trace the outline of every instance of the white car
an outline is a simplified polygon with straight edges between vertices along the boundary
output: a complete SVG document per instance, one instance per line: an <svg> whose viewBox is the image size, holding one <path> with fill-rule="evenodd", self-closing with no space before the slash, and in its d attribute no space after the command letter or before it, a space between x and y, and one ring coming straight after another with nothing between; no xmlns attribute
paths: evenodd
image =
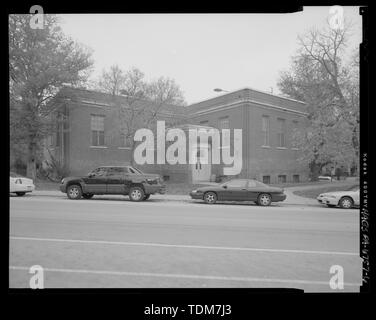
<svg viewBox="0 0 376 320"><path fill-rule="evenodd" d="M332 181L332 177L330 176L319 176L318 179L320 181Z"/></svg>
<svg viewBox="0 0 376 320"><path fill-rule="evenodd" d="M35 186L32 179L26 178L20 175L13 172L10 172L10 179L9 192L12 193L16 193L17 195L18 196L22 196L26 194L24 193L31 192L35 189Z"/></svg>
<svg viewBox="0 0 376 320"><path fill-rule="evenodd" d="M349 191L343 191L329 192L321 194L317 197L318 202L326 205L329 207L333 207L338 206L344 209L348 209L353 207L355 206L359 206L360 202L360 196L359 187L356 187Z"/></svg>

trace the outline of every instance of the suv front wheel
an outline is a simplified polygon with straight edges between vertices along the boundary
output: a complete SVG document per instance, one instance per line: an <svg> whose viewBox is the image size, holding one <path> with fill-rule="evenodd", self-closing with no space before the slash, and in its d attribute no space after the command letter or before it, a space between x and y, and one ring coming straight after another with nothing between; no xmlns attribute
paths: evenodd
<svg viewBox="0 0 376 320"><path fill-rule="evenodd" d="M142 201L144 198L145 194L142 188L140 187L131 187L130 191L129 192L129 197L131 201Z"/></svg>
<svg viewBox="0 0 376 320"><path fill-rule="evenodd" d="M69 199L71 199L76 200L81 198L82 194L82 190L80 186L78 185L70 185L67 190L67 195Z"/></svg>

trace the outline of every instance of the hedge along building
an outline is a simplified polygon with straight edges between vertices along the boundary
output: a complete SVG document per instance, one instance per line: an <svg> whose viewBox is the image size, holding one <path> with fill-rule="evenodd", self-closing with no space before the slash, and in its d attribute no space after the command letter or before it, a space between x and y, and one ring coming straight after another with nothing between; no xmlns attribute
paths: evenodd
<svg viewBox="0 0 376 320"><path fill-rule="evenodd" d="M308 168L298 161L299 151L294 145L292 137L293 129L305 125L307 113L306 105L302 102L247 88L246 88L184 107L167 105L160 109L153 125L155 126L158 119L166 122L166 131L170 128L181 128L188 135L189 130L208 129L242 129L242 166L238 177L254 178L267 183L277 183L306 180L308 176ZM122 135L114 101L112 95L81 89L63 88L55 100L59 117L63 117L67 120L62 122L53 136L46 144L51 153L63 164L72 175L83 175L100 165L120 165L131 164L133 155L131 147ZM204 147L198 139L199 150L196 155L196 163L179 164L157 163L138 166L142 171L159 173L171 181L191 182L208 181L223 175L225 167L232 165L211 164L212 142L210 138ZM209 163L203 163L199 158L204 153L209 158ZM141 120L136 126L144 128ZM233 153L233 134L230 148ZM153 152L157 152L157 140ZM165 142L167 148L172 142ZM126 97L119 96L120 101Z"/></svg>

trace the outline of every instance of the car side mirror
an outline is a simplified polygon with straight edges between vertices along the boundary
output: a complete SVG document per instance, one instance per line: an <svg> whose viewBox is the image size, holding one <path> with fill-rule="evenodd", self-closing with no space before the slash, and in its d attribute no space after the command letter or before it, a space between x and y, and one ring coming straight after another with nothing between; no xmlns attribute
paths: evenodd
<svg viewBox="0 0 376 320"><path fill-rule="evenodd" d="M223 189L227 189L227 185L225 185L221 187L225 188Z"/></svg>
<svg viewBox="0 0 376 320"><path fill-rule="evenodd" d="M88 176L90 178L94 176L96 174L92 173L89 173Z"/></svg>

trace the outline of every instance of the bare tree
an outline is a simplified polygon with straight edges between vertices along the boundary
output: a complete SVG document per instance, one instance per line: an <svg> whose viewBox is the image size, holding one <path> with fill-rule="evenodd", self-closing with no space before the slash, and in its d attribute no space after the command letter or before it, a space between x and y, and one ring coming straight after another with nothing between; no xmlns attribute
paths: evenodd
<svg viewBox="0 0 376 320"><path fill-rule="evenodd" d="M112 77L106 77L99 82L99 87L104 91L111 94L113 103L116 109L115 118L118 123L109 134L113 136L119 135L123 138L124 145L128 146L133 154L136 144L133 138L136 131L140 128L144 128L155 129L155 124L161 113L165 108L171 105L184 105L183 95L179 87L173 79L161 77L156 80L147 82L144 74L138 68L133 68L125 72L119 69L115 66L110 68L110 72L104 72L104 75L112 75ZM133 165L133 156L131 160Z"/></svg>
<svg viewBox="0 0 376 320"><path fill-rule="evenodd" d="M55 106L50 102L64 84L76 85L85 81L92 65L91 54L88 50L65 36L58 25L58 18L54 15L45 15L44 29L30 29L30 16L23 14L9 15L9 75L10 111L10 130L11 152L16 152L16 145L21 146L27 159L27 176L36 179L36 166L42 140L52 132L54 126L50 119Z"/></svg>
<svg viewBox="0 0 376 320"><path fill-rule="evenodd" d="M125 76L123 72L118 65L112 65L109 70L103 70L101 77L98 84L100 88L106 92L111 94L114 95L118 95L120 94L120 90L123 88L125 80Z"/></svg>
<svg viewBox="0 0 376 320"><path fill-rule="evenodd" d="M297 140L302 150L302 158L308 161L314 179L323 166L329 164L341 164L357 166L359 143L359 83L357 54L353 55L349 64L345 58L348 38L351 27L349 23L345 23L343 29L326 28L319 30L313 29L304 35L298 37L300 48L293 60L291 70L282 73L278 84L280 89L284 94L307 103L309 112L309 126L302 132L297 134Z"/></svg>

